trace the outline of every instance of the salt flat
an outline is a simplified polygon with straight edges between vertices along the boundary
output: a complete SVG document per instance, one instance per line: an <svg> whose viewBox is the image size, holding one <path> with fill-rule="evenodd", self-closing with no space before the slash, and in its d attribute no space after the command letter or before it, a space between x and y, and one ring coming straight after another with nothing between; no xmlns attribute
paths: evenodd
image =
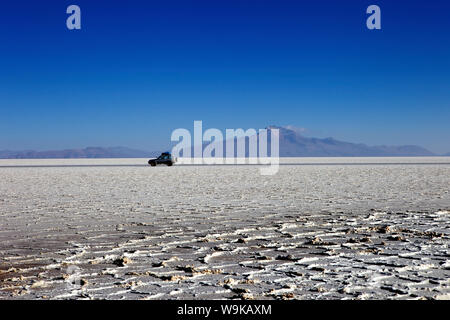
<svg viewBox="0 0 450 320"><path fill-rule="evenodd" d="M0 299L327 299L383 299L450 298L450 256L449 251L450 221L450 157L427 158L284 158L277 175L261 177L258 166L198 166L148 167L143 159L0 160Z"/></svg>

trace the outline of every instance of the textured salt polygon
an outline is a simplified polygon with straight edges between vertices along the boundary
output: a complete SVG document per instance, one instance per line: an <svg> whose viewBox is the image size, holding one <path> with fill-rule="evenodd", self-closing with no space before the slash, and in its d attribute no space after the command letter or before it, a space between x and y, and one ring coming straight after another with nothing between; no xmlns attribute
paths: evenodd
<svg viewBox="0 0 450 320"><path fill-rule="evenodd" d="M450 298L449 226L450 218L450 158L284 158L276 176L260 176L258 166L199 166L147 167L144 159L0 160L0 299L7 299L341 299L381 299Z"/></svg>

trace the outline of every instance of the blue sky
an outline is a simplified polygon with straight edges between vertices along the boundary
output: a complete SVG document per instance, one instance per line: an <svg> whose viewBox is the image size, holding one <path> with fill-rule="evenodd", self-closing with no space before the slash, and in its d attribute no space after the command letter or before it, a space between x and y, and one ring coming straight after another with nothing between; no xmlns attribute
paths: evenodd
<svg viewBox="0 0 450 320"><path fill-rule="evenodd" d="M95 1L19 1L1 3L0 16L0 149L22 150L29 149L43 150L92 146L125 146L149 150L167 148L172 130L180 127L192 129L194 120L203 120L203 128L263 128L269 125L290 125L307 128L307 135L378 145L419 144L437 153L450 152L450 3L442 1L243 1ZM66 29L66 7L71 4L79 4L82 14L82 29L74 31ZM374 3L381 7L382 30L366 29L366 7Z"/></svg>

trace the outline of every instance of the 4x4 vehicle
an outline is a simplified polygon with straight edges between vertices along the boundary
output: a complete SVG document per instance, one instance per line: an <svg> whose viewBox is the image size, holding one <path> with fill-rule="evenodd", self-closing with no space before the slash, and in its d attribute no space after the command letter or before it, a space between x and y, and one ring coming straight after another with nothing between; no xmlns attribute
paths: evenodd
<svg viewBox="0 0 450 320"><path fill-rule="evenodd" d="M174 157L172 157L172 155L168 152L163 152L158 158L154 159L150 159L148 162L149 165L154 166L158 165L159 164L164 164L168 166L172 166L178 160Z"/></svg>

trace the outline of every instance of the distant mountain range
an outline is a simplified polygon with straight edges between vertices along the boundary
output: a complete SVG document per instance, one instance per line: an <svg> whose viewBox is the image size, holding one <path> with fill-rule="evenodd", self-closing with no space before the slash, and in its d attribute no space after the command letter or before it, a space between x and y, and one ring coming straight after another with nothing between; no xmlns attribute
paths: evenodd
<svg viewBox="0 0 450 320"><path fill-rule="evenodd" d="M267 129L280 129L280 157L375 157L398 156L435 156L437 155L428 150L419 146L412 145L396 146L370 146L336 140L330 137L322 139L306 137L297 131L289 128L283 127L271 126ZM111 147L107 148L99 147L90 147L82 149L71 149L51 151L35 151L31 150L21 151L0 151L0 158L7 159L32 159L63 158L144 158L155 157L161 153L156 151L150 152L122 147ZM443 155L450 156L450 153Z"/></svg>
<svg viewBox="0 0 450 320"><path fill-rule="evenodd" d="M100 147L88 147L83 149L71 149L48 151L35 151L31 150L21 151L0 151L0 158L7 159L39 159L62 158L145 158L155 156L159 152L150 152L122 147L110 147L106 148Z"/></svg>
<svg viewBox="0 0 450 320"><path fill-rule="evenodd" d="M437 155L428 150L419 146L412 145L396 146L368 146L364 144L358 144L336 140L330 137L322 139L305 137L295 130L283 127L270 126L268 129L280 129L280 156L285 157L356 157L409 156L435 156Z"/></svg>

